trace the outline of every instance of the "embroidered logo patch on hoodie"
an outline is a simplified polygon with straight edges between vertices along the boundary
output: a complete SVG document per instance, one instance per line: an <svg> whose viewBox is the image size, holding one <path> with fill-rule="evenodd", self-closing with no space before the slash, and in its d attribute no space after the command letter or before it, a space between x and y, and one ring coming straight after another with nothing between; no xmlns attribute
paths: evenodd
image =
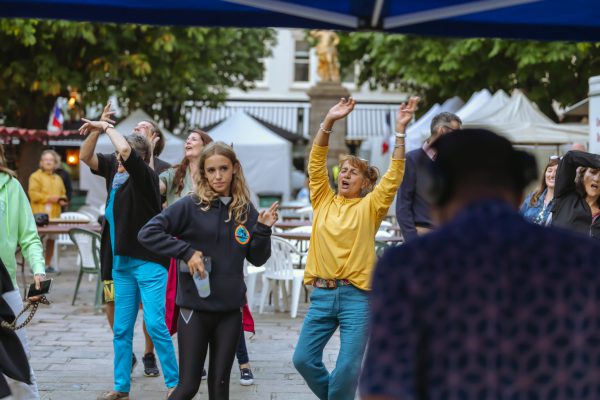
<svg viewBox="0 0 600 400"><path fill-rule="evenodd" d="M236 240L239 244L244 245L248 244L250 237L249 231L247 229L244 225L238 225L238 227L236 227L234 235Z"/></svg>

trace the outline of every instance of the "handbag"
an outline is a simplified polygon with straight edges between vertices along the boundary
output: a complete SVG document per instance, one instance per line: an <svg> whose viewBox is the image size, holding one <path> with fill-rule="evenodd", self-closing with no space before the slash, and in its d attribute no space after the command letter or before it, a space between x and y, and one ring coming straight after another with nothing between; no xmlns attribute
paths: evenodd
<svg viewBox="0 0 600 400"><path fill-rule="evenodd" d="M45 226L49 224L49 218L48 214L44 213L35 213L33 214L35 221L36 225L39 227Z"/></svg>

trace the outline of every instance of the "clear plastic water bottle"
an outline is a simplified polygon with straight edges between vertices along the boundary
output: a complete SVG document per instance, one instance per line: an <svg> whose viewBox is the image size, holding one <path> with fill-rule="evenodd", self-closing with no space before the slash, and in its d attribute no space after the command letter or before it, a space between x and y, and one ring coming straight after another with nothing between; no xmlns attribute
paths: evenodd
<svg viewBox="0 0 600 400"><path fill-rule="evenodd" d="M210 288L209 273L211 270L211 258L204 255L203 260L205 271L206 276L203 280L198 272L194 273L193 278L198 294L201 298L205 298L209 296L211 292L210 293Z"/></svg>
<svg viewBox="0 0 600 400"><path fill-rule="evenodd" d="M208 271L205 271L206 276L203 280L198 272L194 272L193 278L198 294L201 298L205 298L209 296L210 294L210 288L209 275Z"/></svg>

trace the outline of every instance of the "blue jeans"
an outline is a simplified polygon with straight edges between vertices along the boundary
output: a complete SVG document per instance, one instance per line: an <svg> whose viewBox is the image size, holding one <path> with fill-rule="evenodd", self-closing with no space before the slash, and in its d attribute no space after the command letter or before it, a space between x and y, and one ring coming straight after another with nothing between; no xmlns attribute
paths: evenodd
<svg viewBox="0 0 600 400"><path fill-rule="evenodd" d="M369 300L368 292L358 289L353 286L342 286L332 290L319 288L315 288L311 296L311 303L308 313L305 318L296 349L293 356L293 362L296 368L306 381L311 390L320 400L353 400L355 396L359 375L367 340L368 330ZM341 345L335 368L330 374L322 361L324 347L339 325L340 331L340 337Z"/></svg>
<svg viewBox="0 0 600 400"><path fill-rule="evenodd" d="M132 360L132 346L133 332L141 298L143 306L143 315L147 330L153 342L162 367L166 386L170 388L178 385L178 368L173 343L165 322L165 303L167 276L167 270L158 264L150 262L132 267L113 270L113 275L115 294L114 336L113 340L114 352L114 390L122 392L129 392Z"/></svg>

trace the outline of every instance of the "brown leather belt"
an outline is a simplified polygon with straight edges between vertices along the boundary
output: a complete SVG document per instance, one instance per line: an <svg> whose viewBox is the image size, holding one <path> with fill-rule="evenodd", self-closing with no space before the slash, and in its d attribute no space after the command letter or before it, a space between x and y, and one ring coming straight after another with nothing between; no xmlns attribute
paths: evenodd
<svg viewBox="0 0 600 400"><path fill-rule="evenodd" d="M316 278L313 282L312 284L314 287L326 289L335 289L338 287L343 286L347 286L351 285L350 281L347 279L330 279Z"/></svg>

